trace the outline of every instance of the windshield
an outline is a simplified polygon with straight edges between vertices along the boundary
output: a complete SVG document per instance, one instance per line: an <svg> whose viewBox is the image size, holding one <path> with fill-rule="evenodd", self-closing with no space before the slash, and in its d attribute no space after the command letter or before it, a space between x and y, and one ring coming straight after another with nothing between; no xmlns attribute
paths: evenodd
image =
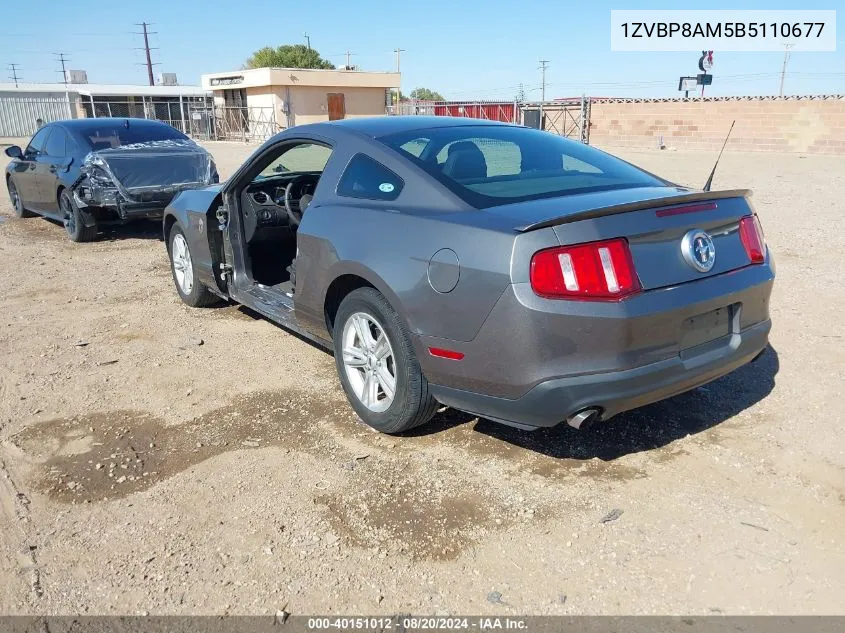
<svg viewBox="0 0 845 633"><path fill-rule="evenodd" d="M533 199L632 187L663 186L666 182L623 161L583 144L549 133L528 128L505 126L478 126L469 125L421 130L382 137L380 141L401 152L473 206L480 208Z"/></svg>
<svg viewBox="0 0 845 633"><path fill-rule="evenodd" d="M283 174L322 172L331 154L331 149L325 146L312 143L301 143L290 147L268 165L259 175L256 179L264 179Z"/></svg>
<svg viewBox="0 0 845 633"><path fill-rule="evenodd" d="M87 129L81 133L93 150L107 149L142 143L156 142L176 140L181 141L189 141L188 137L179 131L167 125L151 125L147 124L135 125L129 124L128 126L124 124L113 124L100 126L94 129Z"/></svg>

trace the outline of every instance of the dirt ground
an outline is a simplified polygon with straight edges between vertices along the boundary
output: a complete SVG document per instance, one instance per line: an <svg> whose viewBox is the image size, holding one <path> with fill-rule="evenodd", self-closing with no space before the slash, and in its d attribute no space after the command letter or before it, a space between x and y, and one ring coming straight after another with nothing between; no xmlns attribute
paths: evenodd
<svg viewBox="0 0 845 633"><path fill-rule="evenodd" d="M173 288L164 246L153 223L111 230L93 244L72 244L58 225L42 219L14 219L4 190L0 211L0 301L0 613L193 614L355 613L596 614L845 614L845 352L845 287L842 272L845 158L729 153L722 160L715 187L751 187L779 270L772 303L772 346L758 362L698 390L621 416L586 434L563 427L531 435L447 410L409 437L382 437L357 423L341 392L331 356L237 306L203 310L184 307ZM656 150L620 153L629 160L679 182L702 186L714 156ZM253 150L249 145L209 143L224 178Z"/></svg>

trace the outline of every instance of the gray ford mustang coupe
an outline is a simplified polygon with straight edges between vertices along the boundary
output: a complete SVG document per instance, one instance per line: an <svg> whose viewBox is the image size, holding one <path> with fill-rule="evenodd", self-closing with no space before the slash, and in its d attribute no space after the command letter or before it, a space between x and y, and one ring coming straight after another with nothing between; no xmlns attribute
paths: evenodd
<svg viewBox="0 0 845 633"><path fill-rule="evenodd" d="M333 349L340 381L354 410L370 426L387 433L402 432L430 420L438 403L523 429L553 426L563 421L582 429L615 414L684 392L726 374L759 356L767 345L774 265L747 190L708 192L677 186L591 147L538 130L478 120L412 116L347 120L292 127L264 143L225 184L180 193L165 210L164 231L177 292L189 306L204 306L222 298L241 303L298 334Z"/></svg>

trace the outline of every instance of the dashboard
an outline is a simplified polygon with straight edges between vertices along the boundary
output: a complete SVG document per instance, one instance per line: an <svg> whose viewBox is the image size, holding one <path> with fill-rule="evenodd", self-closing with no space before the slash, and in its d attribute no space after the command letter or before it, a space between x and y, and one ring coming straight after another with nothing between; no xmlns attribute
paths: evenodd
<svg viewBox="0 0 845 633"><path fill-rule="evenodd" d="M303 173L288 175L284 174L252 183L243 191L242 198L243 222L246 241L251 243L276 238L281 233L288 233L293 230L284 205L285 190L290 181ZM299 199L304 195L313 195L320 174L315 172L313 182L308 182L296 187L298 191L292 193L293 207L297 208Z"/></svg>

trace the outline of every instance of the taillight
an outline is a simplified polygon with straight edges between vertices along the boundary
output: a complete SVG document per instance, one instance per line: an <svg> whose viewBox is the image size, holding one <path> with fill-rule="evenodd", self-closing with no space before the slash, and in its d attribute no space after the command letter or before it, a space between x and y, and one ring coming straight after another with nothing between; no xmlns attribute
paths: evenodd
<svg viewBox="0 0 845 633"><path fill-rule="evenodd" d="M532 258L530 272L530 282L535 293L544 297L589 300L619 300L640 290L640 284L635 272L633 262L627 240L618 238L610 240L553 248L537 252Z"/></svg>
<svg viewBox="0 0 845 633"><path fill-rule="evenodd" d="M763 263L765 259L766 248L762 228L756 215L752 215L741 218L739 225L739 232L742 243L749 258L752 264Z"/></svg>

